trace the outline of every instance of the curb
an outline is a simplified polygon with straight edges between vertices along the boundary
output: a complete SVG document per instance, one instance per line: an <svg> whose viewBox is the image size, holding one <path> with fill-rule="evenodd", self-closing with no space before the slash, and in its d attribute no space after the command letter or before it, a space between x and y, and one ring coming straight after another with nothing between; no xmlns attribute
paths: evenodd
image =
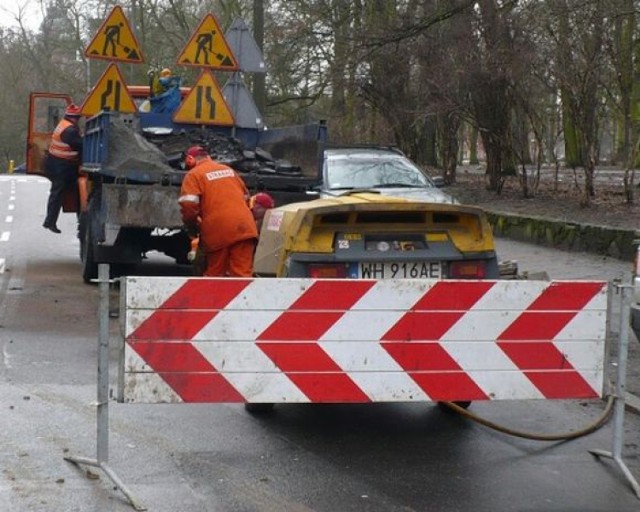
<svg viewBox="0 0 640 512"><path fill-rule="evenodd" d="M586 252L607 256L629 262L633 261L635 254L633 242L640 237L640 232L636 230L623 229L607 226L580 224L564 221L558 221L542 217L521 215L498 211L484 210L496 236L569 251Z"/></svg>

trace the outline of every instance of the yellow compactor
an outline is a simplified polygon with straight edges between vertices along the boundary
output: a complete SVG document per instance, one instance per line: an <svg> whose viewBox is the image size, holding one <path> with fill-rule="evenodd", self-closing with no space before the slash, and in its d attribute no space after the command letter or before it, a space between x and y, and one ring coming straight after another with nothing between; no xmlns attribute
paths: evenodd
<svg viewBox="0 0 640 512"><path fill-rule="evenodd" d="M482 209L462 205L419 202L364 192L286 205L268 211L263 224L255 256L254 270L257 275L275 277L351 278L376 279L498 279L499 271L492 230Z"/></svg>

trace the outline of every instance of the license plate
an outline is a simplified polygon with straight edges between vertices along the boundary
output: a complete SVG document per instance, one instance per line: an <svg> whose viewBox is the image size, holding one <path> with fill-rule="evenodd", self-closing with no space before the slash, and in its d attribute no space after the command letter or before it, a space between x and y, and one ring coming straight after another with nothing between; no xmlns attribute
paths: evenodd
<svg viewBox="0 0 640 512"><path fill-rule="evenodd" d="M442 279L442 267L441 262L434 261L432 262L362 262L358 264L358 278L367 279Z"/></svg>

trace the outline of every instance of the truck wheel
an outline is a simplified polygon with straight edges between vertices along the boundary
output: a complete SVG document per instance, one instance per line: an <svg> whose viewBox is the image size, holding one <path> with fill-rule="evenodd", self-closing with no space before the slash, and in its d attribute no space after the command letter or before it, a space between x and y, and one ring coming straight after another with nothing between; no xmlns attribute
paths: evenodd
<svg viewBox="0 0 640 512"><path fill-rule="evenodd" d="M95 260L93 244L92 243L92 233L90 219L86 219L81 245L82 272L82 276L85 283L91 283L92 279L97 279L98 275L98 266Z"/></svg>
<svg viewBox="0 0 640 512"><path fill-rule="evenodd" d="M84 236L86 228L88 221L88 215L84 212L79 214L78 221L77 230L77 235L79 242L79 255L80 261L82 261L84 252Z"/></svg>
<svg viewBox="0 0 640 512"><path fill-rule="evenodd" d="M245 403L244 406L247 412L253 415L260 415L270 413L274 407L274 403Z"/></svg>

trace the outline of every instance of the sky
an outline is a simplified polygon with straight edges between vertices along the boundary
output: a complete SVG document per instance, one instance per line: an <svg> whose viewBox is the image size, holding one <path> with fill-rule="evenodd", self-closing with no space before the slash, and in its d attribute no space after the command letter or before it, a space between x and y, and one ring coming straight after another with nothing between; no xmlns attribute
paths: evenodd
<svg viewBox="0 0 640 512"><path fill-rule="evenodd" d="M39 27L42 17L39 7L39 2L36 0L0 0L0 26L17 26L16 18L22 6L25 15L23 19L28 28L36 31Z"/></svg>

